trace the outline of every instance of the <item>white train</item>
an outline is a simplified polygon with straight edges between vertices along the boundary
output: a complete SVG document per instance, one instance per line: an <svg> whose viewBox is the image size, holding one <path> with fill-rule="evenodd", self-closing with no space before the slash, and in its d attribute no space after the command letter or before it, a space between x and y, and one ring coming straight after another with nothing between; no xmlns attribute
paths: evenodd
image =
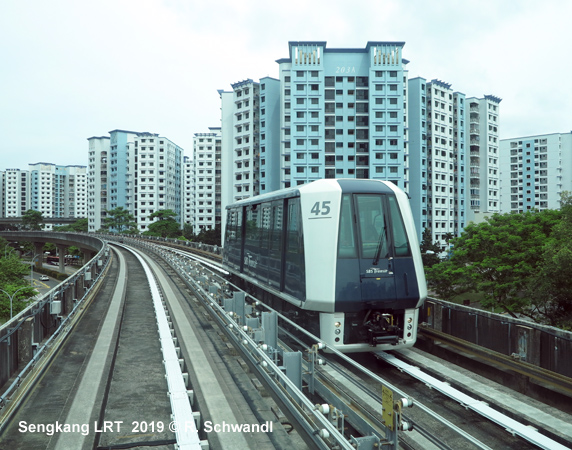
<svg viewBox="0 0 572 450"><path fill-rule="evenodd" d="M416 342L419 309L427 295L426 283L419 246L407 195L392 183L378 180L343 179L325 179L243 200L228 206L223 256L223 264L233 277L234 281L274 308L289 316L333 347L343 352L371 351L373 347L382 350L410 347Z"/></svg>

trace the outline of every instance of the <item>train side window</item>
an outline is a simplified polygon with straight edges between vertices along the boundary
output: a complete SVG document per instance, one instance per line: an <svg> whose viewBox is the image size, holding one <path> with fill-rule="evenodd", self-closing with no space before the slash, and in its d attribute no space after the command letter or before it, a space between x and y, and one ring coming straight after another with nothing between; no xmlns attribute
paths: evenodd
<svg viewBox="0 0 572 450"><path fill-rule="evenodd" d="M272 226L271 231L270 242L269 247L271 251L271 256L279 257L282 251L281 247L282 245L283 212L282 201L273 201L272 204Z"/></svg>
<svg viewBox="0 0 572 450"><path fill-rule="evenodd" d="M352 217L351 200L350 195L344 194L342 200L340 218L338 249L338 258L357 258L357 248L355 242L355 234Z"/></svg>
<svg viewBox="0 0 572 450"><path fill-rule="evenodd" d="M228 210L227 215L227 220L225 238L225 247L224 258L227 263L237 268L240 268L241 254L242 226L242 209L236 209L234 210Z"/></svg>
<svg viewBox="0 0 572 450"><path fill-rule="evenodd" d="M293 199L288 199L287 208L286 240L284 276L284 292L294 296L302 301L305 300L305 270L304 247L304 242L301 217L300 202L298 197Z"/></svg>
<svg viewBox="0 0 572 450"><path fill-rule="evenodd" d="M259 247L260 233L259 222L259 210L255 207L250 206L247 208L246 217L245 248L256 254Z"/></svg>
<svg viewBox="0 0 572 450"><path fill-rule="evenodd" d="M288 202L288 214L287 237L287 244L286 248L288 253L303 253L303 241L301 233L299 210L300 207L298 198Z"/></svg>
<svg viewBox="0 0 572 450"><path fill-rule="evenodd" d="M260 233L260 248L265 249L270 248L271 244L270 240L271 238L272 225L271 220L272 219L271 212L271 208L270 204L266 204L262 206L262 211L259 223Z"/></svg>
<svg viewBox="0 0 572 450"><path fill-rule="evenodd" d="M402 256L411 256L411 252L409 243L402 216L399 209L396 198L390 195L389 199L393 236L395 250L395 254L397 257Z"/></svg>

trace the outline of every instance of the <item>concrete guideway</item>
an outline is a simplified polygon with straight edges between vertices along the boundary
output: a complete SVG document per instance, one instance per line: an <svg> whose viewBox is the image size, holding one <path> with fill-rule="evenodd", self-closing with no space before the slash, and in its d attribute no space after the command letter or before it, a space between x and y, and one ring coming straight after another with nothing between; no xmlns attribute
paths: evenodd
<svg viewBox="0 0 572 450"><path fill-rule="evenodd" d="M171 420L171 411L166 393L167 385L158 340L158 333L147 278L133 255L122 256L122 250L114 262L114 270L109 280L62 348L40 382L28 394L28 400L17 413L6 433L0 436L0 448L56 448L91 449L100 444L110 446L134 442L170 445L176 442L168 426ZM127 285L127 276L133 285Z"/></svg>
<svg viewBox="0 0 572 450"><path fill-rule="evenodd" d="M203 339L199 339L198 330L195 331L195 325L189 316L188 308L181 303L182 299L176 293L160 268L149 256L143 254L143 257L151 267L164 290L165 298L168 303L181 346L185 348L189 358L189 368L192 372L192 378L196 380L197 388L203 393L206 410L204 414L208 416L212 424L243 424L254 423L252 414L245 418L244 411L237 403L240 399L228 392L229 386L225 386L221 381L220 369L213 360L213 355L209 355L205 350ZM252 448L253 446L245 434L240 432L233 433L215 432L209 433L209 443L213 442L215 448ZM265 445L270 446L271 444L268 440ZM256 439L264 439L261 435Z"/></svg>
<svg viewBox="0 0 572 450"><path fill-rule="evenodd" d="M85 372L66 418L65 423L89 424L91 422L93 406L98 392L102 386L107 357L110 351L115 333L118 324L126 288L127 270L124 256L118 252L119 265L118 283L114 291L113 296L102 327L87 365ZM88 435L72 433L61 433L57 442L57 447L64 448L83 448L87 443Z"/></svg>
<svg viewBox="0 0 572 450"><path fill-rule="evenodd" d="M95 343L92 338L97 334L107 310L109 302L114 290L119 269L117 258L112 258L106 286L101 283L96 286L94 299L88 299L87 305L82 305L75 317L49 346L47 361L41 360L38 367L42 367L41 373L30 380L25 379L21 389L22 400L17 402L14 415L0 434L0 448L54 448L57 439L56 426L63 423L70 400L75 394L75 390L83 373Z"/></svg>
<svg viewBox="0 0 572 450"><path fill-rule="evenodd" d="M462 392L454 387L448 382L444 382L424 372L420 369L385 352L375 352L376 356L395 366L400 370L414 377L427 384L430 388L435 389L504 428L512 434L517 435L539 447L548 450L566 450L570 448L539 432L534 428L519 422L491 407L483 401ZM527 403L495 390L489 383L485 384L478 381L473 377L467 377L460 372L444 365L442 361L432 360L412 350L401 350L396 352L417 364L438 373L472 391L486 395L489 400L510 405L520 414L526 416L532 423L541 423L545 427L555 430L572 441L572 424L545 413Z"/></svg>

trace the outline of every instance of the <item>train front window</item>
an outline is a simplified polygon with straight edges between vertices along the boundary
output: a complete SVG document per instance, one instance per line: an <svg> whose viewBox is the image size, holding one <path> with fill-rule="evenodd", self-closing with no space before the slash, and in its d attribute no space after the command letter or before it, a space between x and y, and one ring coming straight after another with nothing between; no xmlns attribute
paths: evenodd
<svg viewBox="0 0 572 450"><path fill-rule="evenodd" d="M406 256L411 256L411 252L409 243L404 225L403 219L398 206L396 197L390 196L389 199L390 210L392 219L392 228L395 253L395 257Z"/></svg>
<svg viewBox="0 0 572 450"><path fill-rule="evenodd" d="M355 195L356 209L359 233L361 239L360 248L361 258L372 259L387 259L389 255L388 231L387 224L388 216L384 206L383 196L366 194Z"/></svg>
<svg viewBox="0 0 572 450"><path fill-rule="evenodd" d="M351 195L345 194L342 198L340 220L338 250L338 258L355 258L357 257L353 217L351 203Z"/></svg>

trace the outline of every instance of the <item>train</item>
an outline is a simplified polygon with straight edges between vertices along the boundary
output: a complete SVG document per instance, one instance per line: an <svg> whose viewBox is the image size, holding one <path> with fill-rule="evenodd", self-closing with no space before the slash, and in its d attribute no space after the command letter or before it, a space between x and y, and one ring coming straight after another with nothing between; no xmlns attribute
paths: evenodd
<svg viewBox="0 0 572 450"><path fill-rule="evenodd" d="M223 265L236 284L320 338L329 347L345 353L400 349L413 346L416 340L419 310L428 294L420 250L407 194L392 182L367 179L322 179L298 186L275 191L239 201L226 207L226 222L223 245Z"/></svg>

